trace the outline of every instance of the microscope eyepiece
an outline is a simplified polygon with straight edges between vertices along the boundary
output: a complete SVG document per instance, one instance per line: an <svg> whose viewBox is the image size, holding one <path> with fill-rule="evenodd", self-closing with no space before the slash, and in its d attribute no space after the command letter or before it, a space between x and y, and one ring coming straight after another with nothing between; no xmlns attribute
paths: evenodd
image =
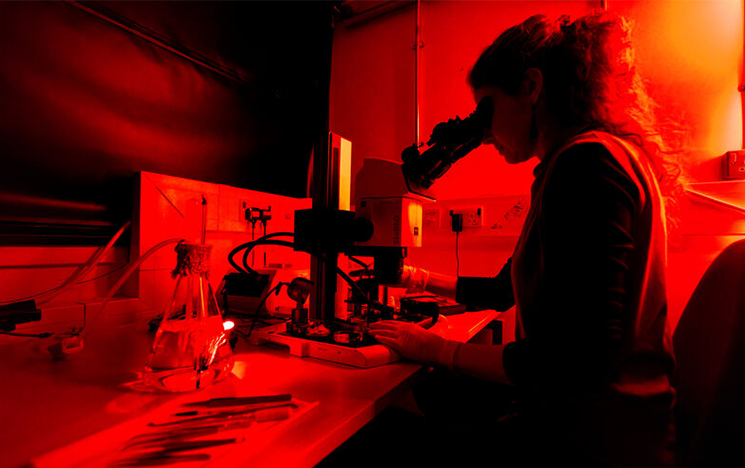
<svg viewBox="0 0 745 468"><path fill-rule="evenodd" d="M494 109L492 99L488 96L481 99L476 108L469 116L461 120L458 116L435 126L427 144L429 148L421 154L416 146L407 147L402 154L403 165L402 169L407 180L423 187L428 188L449 169L452 164L480 145L483 139L484 131L490 127Z"/></svg>
<svg viewBox="0 0 745 468"><path fill-rule="evenodd" d="M458 117L436 125L433 130L427 145L431 146L436 145L440 145L452 150L456 150L465 145L471 143L476 139L480 145L484 130L490 127L493 113L493 105L491 97L484 97L479 103L476 108L469 116L462 120Z"/></svg>

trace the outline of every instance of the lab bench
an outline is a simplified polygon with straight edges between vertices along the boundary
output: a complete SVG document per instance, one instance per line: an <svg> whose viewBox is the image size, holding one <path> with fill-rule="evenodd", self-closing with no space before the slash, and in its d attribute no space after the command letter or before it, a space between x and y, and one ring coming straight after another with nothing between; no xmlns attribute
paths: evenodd
<svg viewBox="0 0 745 468"><path fill-rule="evenodd" d="M86 350L56 362L45 350L46 340L21 340L0 346L3 383L0 387L0 420L4 423L0 438L0 467L54 466L62 459L71 466L79 465L71 457L80 457L82 466L85 455L118 444L117 437L136 435L138 424L153 420L180 401L194 401L227 396L291 394L302 412L276 424L265 436L260 433L262 425L256 423L246 440L223 450L219 459L189 462L184 466L239 466L265 467L274 466L312 467L404 394L414 380L427 371L425 366L403 361L377 367L362 369L312 358L301 358L290 355L286 348L274 345L252 346L242 343L236 347L234 372L229 378L199 391L186 394L170 394L135 391L121 384L133 379L146 361L153 335L144 332L142 326L128 325L91 333L86 343ZM500 315L492 310L450 316L447 337L466 342Z"/></svg>

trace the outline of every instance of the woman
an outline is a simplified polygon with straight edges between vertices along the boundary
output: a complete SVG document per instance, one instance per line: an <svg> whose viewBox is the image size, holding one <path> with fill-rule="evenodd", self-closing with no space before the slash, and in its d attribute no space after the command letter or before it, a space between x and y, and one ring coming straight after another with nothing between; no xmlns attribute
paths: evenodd
<svg viewBox="0 0 745 468"><path fill-rule="evenodd" d="M512 258L495 278L454 278L406 267L406 282L474 306L502 310L517 306L517 341L504 345L455 344L413 325L393 322L372 323L369 331L382 343L411 359L452 370L459 376L436 379L439 390L420 391L418 403L426 413L436 410L432 394L443 396L443 388L466 395L489 395L489 388L500 395L515 389L520 424L513 425L523 443L516 458L527 462L531 457L599 466L664 466L671 463L672 406L675 394L670 382L674 362L666 314L665 270L666 258L665 208L660 188L671 194L677 185L675 174L667 170L650 103L634 66L628 28L622 17L597 12L570 22L565 16L555 22L537 15L501 34L482 54L468 76L476 102L491 97L495 114L482 142L491 144L513 165L538 157L531 192L531 206Z"/></svg>

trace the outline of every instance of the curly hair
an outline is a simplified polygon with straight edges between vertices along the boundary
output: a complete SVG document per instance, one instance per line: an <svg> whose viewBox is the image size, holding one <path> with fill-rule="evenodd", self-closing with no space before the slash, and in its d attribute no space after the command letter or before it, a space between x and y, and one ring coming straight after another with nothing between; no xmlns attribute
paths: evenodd
<svg viewBox="0 0 745 468"><path fill-rule="evenodd" d="M669 127L659 123L655 113L657 106L648 94L644 82L636 69L634 49L631 40L631 24L618 14L599 11L571 21L567 15L553 21L542 15L533 16L503 32L481 55L469 73L468 82L473 89L494 85L510 95L518 94L526 69L537 68L543 73L545 98L547 109L568 126L605 131L630 141L643 149L649 160L657 178L665 201L669 229L678 225L678 201L683 191L679 178L681 171L670 144L677 140Z"/></svg>

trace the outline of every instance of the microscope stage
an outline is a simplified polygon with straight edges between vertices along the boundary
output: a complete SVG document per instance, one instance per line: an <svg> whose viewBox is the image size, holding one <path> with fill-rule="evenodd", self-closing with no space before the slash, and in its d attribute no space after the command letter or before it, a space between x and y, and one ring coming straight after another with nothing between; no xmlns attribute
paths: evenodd
<svg viewBox="0 0 745 468"><path fill-rule="evenodd" d="M353 347L346 345L321 341L289 334L285 322L253 331L251 338L251 343L257 345L272 343L287 346L291 355L302 357L312 357L333 362L340 363L362 368L376 367L400 360L400 355L380 344L360 345Z"/></svg>

